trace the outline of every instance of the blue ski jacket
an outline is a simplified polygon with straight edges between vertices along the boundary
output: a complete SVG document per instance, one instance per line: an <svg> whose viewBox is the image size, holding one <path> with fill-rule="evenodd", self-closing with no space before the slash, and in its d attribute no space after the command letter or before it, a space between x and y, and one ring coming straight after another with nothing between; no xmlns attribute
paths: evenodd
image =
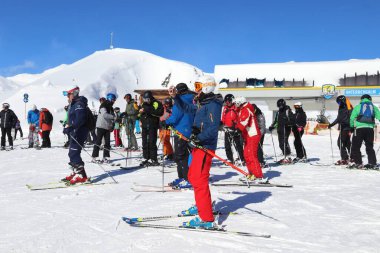
<svg viewBox="0 0 380 253"><path fill-rule="evenodd" d="M39 121L40 113L38 109L34 110L30 110L28 111L27 120L28 124L33 124L37 126L39 126Z"/></svg>
<svg viewBox="0 0 380 253"><path fill-rule="evenodd" d="M185 137L189 138L191 134L191 127L193 123L195 114L195 112L185 112L185 110L176 103L174 103L171 116L165 121L166 124L172 126L177 130L182 133ZM194 95L190 93L186 94L184 94L177 97L185 104L190 105L194 104L193 103Z"/></svg>

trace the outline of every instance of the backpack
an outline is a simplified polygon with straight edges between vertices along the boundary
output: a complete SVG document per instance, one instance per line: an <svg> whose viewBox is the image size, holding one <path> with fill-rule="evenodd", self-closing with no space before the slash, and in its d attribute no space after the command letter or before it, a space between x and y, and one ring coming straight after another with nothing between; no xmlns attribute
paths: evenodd
<svg viewBox="0 0 380 253"><path fill-rule="evenodd" d="M360 111L358 117L357 116L357 121L361 123L375 123L374 116L374 111L373 104L370 102L363 102L365 103L361 103Z"/></svg>
<svg viewBox="0 0 380 253"><path fill-rule="evenodd" d="M88 131L92 131L94 130L96 126L96 122L95 117L89 107L87 105L86 110L86 127L90 130Z"/></svg>
<svg viewBox="0 0 380 253"><path fill-rule="evenodd" d="M44 123L48 125L52 125L53 123L53 115L48 111L44 111L44 119L43 123Z"/></svg>

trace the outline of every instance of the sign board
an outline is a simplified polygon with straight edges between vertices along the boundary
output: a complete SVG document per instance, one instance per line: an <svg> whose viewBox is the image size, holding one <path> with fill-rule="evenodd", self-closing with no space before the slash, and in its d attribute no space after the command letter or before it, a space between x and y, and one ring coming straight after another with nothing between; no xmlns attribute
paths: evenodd
<svg viewBox="0 0 380 253"><path fill-rule="evenodd" d="M347 89L344 91L344 95L348 97L363 96L361 95L367 94L371 96L380 96L380 89L378 88L366 88L362 89Z"/></svg>
<svg viewBox="0 0 380 253"><path fill-rule="evenodd" d="M334 97L336 93L335 89L335 85L330 84L326 84L322 86L322 96L326 99L330 99Z"/></svg>

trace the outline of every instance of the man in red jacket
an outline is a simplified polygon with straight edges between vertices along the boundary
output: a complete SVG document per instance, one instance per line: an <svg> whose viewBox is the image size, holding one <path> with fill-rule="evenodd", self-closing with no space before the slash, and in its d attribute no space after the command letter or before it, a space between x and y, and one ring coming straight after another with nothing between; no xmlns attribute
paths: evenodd
<svg viewBox="0 0 380 253"><path fill-rule="evenodd" d="M41 148L51 148L50 135L50 133L52 129L53 121L53 117L51 113L46 108L42 108L40 112L39 125L40 130L41 128L42 134L42 144Z"/></svg>
<svg viewBox="0 0 380 253"><path fill-rule="evenodd" d="M255 113L255 110L252 104L248 103L244 97L238 97L234 100L236 106L240 109L237 124L237 128L242 131L242 134L245 142L244 153L245 158L247 167L249 171L250 176L247 178L250 180L259 182L263 180L263 176L262 169L260 163L258 159L258 146L261 138L261 134Z"/></svg>

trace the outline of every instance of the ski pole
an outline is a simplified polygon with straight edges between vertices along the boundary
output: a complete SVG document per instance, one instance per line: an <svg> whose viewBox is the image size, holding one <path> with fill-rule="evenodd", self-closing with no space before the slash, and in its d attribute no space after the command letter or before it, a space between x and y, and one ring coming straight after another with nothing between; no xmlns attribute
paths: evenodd
<svg viewBox="0 0 380 253"><path fill-rule="evenodd" d="M333 152L332 136L332 132L330 127L329 131L330 129L330 136L331 150L332 163L334 163Z"/></svg>
<svg viewBox="0 0 380 253"><path fill-rule="evenodd" d="M271 135L272 144L273 144L274 153L276 161L277 164L278 161L275 147L274 142L272 131L270 131Z"/></svg>
<svg viewBox="0 0 380 253"><path fill-rule="evenodd" d="M112 178L112 180L117 184L118 182L114 179L115 178L111 176L108 171L103 168L103 166L101 166L101 165L97 163L98 166L111 178ZM90 153L86 150L83 147L74 137L69 134L70 136L82 149L83 150L91 157L92 157Z"/></svg>

